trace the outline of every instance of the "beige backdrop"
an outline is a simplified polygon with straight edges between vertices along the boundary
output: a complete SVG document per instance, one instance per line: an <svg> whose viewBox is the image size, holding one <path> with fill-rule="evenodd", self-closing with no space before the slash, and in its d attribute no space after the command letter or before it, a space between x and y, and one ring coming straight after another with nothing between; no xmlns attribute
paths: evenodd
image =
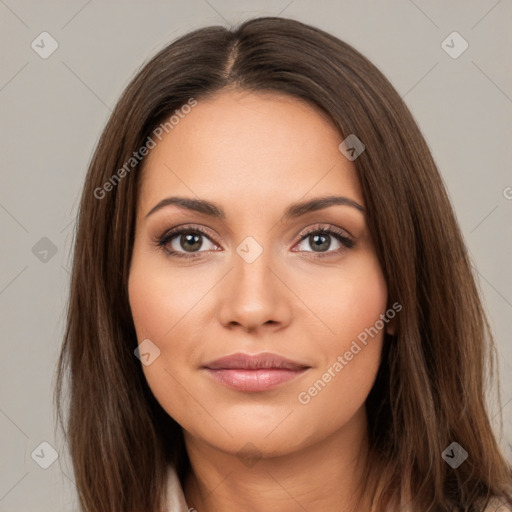
<svg viewBox="0 0 512 512"><path fill-rule="evenodd" d="M112 107L140 65L171 40L195 28L217 23L227 26L257 15L281 15L313 24L352 44L381 69L407 102L423 132L444 177L478 275L500 353L504 426L502 445L512 459L512 351L510 321L512 317L512 56L512 4L511 0L449 1L404 0L378 1L291 0L92 1L0 0L0 116L1 122L0 213L1 237L0 304L2 330L0 368L0 512L30 511L51 512L78 510L71 466L60 436L55 436L52 397L55 365L63 329L63 315L68 287L72 230L82 183L91 154ZM500 409L493 405L493 418Z"/></svg>

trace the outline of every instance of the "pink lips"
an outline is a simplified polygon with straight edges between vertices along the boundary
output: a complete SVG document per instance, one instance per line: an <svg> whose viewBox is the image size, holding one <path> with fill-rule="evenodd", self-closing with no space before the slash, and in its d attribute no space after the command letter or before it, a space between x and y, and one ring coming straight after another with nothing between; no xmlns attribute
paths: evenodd
<svg viewBox="0 0 512 512"><path fill-rule="evenodd" d="M301 364L271 353L263 353L252 356L238 353L205 364L203 368L216 380L226 386L240 391L253 392L270 390L285 382L289 381L307 370L309 366Z"/></svg>

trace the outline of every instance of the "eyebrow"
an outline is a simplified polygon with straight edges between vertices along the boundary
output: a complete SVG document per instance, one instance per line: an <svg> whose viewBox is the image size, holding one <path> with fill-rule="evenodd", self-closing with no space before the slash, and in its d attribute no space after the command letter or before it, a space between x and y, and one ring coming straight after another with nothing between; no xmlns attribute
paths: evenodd
<svg viewBox="0 0 512 512"><path fill-rule="evenodd" d="M349 206L365 214L365 208L354 200L343 196L325 196L289 205L285 211L283 217L284 220L296 218L311 212L337 205ZM172 196L164 199L158 203L146 214L146 218L161 209L167 206L172 205L219 219L225 219L226 215L222 207L216 203L201 199Z"/></svg>

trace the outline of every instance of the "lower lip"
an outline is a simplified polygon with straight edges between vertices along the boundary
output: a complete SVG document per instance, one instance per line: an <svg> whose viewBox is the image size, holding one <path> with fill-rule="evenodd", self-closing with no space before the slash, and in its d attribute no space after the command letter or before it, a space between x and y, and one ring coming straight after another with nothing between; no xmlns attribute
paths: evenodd
<svg viewBox="0 0 512 512"><path fill-rule="evenodd" d="M254 370L238 369L212 369L206 368L207 372L216 380L227 387L241 391L247 392L268 391L303 374L308 368L297 370L277 369L258 369Z"/></svg>

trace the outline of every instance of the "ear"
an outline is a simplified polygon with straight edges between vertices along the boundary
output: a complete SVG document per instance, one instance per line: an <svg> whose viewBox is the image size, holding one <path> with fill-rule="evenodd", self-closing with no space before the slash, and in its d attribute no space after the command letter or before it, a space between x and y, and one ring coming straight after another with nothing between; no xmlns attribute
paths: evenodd
<svg viewBox="0 0 512 512"><path fill-rule="evenodd" d="M402 310L402 306L398 302L394 302L391 306L388 302L388 307L386 311L386 316L388 320L385 331L387 335L394 336L398 333L398 313Z"/></svg>
<svg viewBox="0 0 512 512"><path fill-rule="evenodd" d="M387 323L386 332L386 333L392 336L394 336L396 333L396 327L397 329L396 321L396 317L392 319Z"/></svg>

